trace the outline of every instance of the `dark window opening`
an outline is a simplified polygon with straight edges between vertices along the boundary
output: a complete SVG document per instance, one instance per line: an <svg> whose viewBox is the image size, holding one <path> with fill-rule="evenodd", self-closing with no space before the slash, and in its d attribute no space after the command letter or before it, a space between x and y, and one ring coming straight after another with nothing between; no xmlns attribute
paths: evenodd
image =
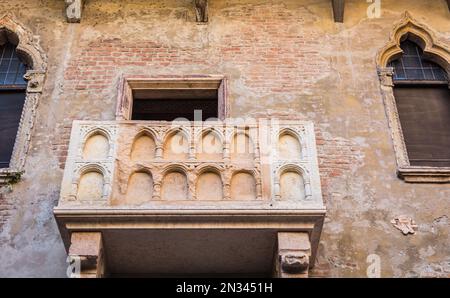
<svg viewBox="0 0 450 298"><path fill-rule="evenodd" d="M16 137L25 100L27 83L23 77L27 69L26 65L19 60L14 46L8 43L0 46L0 168L5 168L9 167Z"/></svg>
<svg viewBox="0 0 450 298"><path fill-rule="evenodd" d="M16 53L15 47L11 43L7 43L4 45L0 46L0 86L4 88L5 87L13 88L14 86L21 87L26 86L27 84L24 78L27 69L25 64L20 61Z"/></svg>
<svg viewBox="0 0 450 298"><path fill-rule="evenodd" d="M450 167L450 92L448 82L448 76L444 69L434 62L428 61L424 58L422 49L412 41L406 40L400 45L404 52L401 58L390 63L394 70L394 94L409 160L412 166Z"/></svg>
<svg viewBox="0 0 450 298"><path fill-rule="evenodd" d="M218 89L141 89L133 90L132 120L156 120L171 121L177 118L184 118L190 121L199 120L204 121L209 118L218 118ZM194 119L195 111L201 111L201 119Z"/></svg>

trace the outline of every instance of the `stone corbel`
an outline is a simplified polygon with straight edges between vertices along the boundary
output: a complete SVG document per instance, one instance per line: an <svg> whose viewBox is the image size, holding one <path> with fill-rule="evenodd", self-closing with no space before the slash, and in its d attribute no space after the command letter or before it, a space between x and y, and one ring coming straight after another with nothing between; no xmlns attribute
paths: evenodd
<svg viewBox="0 0 450 298"><path fill-rule="evenodd" d="M28 81L27 90L28 93L42 93L45 77L45 73L44 71L34 70L28 70L24 76L24 79Z"/></svg>
<svg viewBox="0 0 450 298"><path fill-rule="evenodd" d="M278 249L275 261L275 276L281 278L303 278L308 277L308 273L310 265L311 249L311 245L308 233L306 232L278 232Z"/></svg>
<svg viewBox="0 0 450 298"><path fill-rule="evenodd" d="M102 240L102 236L100 232L74 232L71 236L71 244L69 250L69 256L71 263L72 272L71 277L88 278L93 278L104 277L105 273L105 260Z"/></svg>
<svg viewBox="0 0 450 298"><path fill-rule="evenodd" d="M196 13L196 21L199 22L204 23L208 22L208 1L206 0L194 0L195 9Z"/></svg>
<svg viewBox="0 0 450 298"><path fill-rule="evenodd" d="M334 21L336 22L343 23L344 21L344 20L345 0L331 0L332 2L333 13Z"/></svg>
<svg viewBox="0 0 450 298"><path fill-rule="evenodd" d="M377 70L380 82L383 87L394 87L393 79L394 71L393 67L378 67L378 69Z"/></svg>
<svg viewBox="0 0 450 298"><path fill-rule="evenodd" d="M68 22L71 23L78 23L81 21L82 11L84 3L84 0L65 0L66 8L66 17Z"/></svg>

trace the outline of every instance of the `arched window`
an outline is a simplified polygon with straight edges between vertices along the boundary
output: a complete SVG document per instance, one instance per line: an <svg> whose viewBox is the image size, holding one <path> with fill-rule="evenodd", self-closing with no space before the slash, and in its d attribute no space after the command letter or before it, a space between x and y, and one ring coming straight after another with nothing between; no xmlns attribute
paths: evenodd
<svg viewBox="0 0 450 298"><path fill-rule="evenodd" d="M427 59L421 47L411 40L407 39L400 43L403 55L389 64L394 70L393 80L394 84L394 94L409 161L411 166L440 167L450 167L450 100L449 79L445 70L437 64Z"/></svg>
<svg viewBox="0 0 450 298"><path fill-rule="evenodd" d="M17 55L15 46L7 42L0 46L0 168L8 168L13 150L22 112L26 96L27 83L24 78L28 66L22 62Z"/></svg>

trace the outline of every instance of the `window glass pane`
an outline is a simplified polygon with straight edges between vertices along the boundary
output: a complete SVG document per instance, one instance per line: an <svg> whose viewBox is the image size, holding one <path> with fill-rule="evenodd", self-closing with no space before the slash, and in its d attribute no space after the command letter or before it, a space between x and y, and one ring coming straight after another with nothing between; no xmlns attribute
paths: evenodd
<svg viewBox="0 0 450 298"><path fill-rule="evenodd" d="M447 80L447 76L444 70L438 65L433 62L424 59L422 49L412 41L407 40L401 43L401 47L404 53L401 58L391 62L389 66L394 67L394 80L406 80L419 81L423 80L432 81L443 81Z"/></svg>
<svg viewBox="0 0 450 298"><path fill-rule="evenodd" d="M434 73L433 75L433 70L430 68L424 68L423 70L425 79L428 80L435 80Z"/></svg>
<svg viewBox="0 0 450 298"><path fill-rule="evenodd" d="M14 45L7 43L0 47L0 86L5 85L25 85L27 84L23 77L25 75L27 68L20 60L16 53Z"/></svg>

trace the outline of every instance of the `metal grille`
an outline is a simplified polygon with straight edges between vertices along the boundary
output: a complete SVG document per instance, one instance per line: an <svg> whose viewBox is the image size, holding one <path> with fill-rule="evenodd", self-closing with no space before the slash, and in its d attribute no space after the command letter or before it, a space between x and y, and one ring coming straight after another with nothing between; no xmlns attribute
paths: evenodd
<svg viewBox="0 0 450 298"><path fill-rule="evenodd" d="M412 41L407 40L401 43L401 47L404 52L401 58L390 63L390 66L394 68L394 80L399 81L447 81L448 79L445 71L438 65L430 61L425 60L423 57L423 50Z"/></svg>
<svg viewBox="0 0 450 298"><path fill-rule="evenodd" d="M17 56L15 48L12 44L6 43L0 47L0 87L11 86L25 86L28 84L23 77L25 74L27 69L26 65L21 62Z"/></svg>

